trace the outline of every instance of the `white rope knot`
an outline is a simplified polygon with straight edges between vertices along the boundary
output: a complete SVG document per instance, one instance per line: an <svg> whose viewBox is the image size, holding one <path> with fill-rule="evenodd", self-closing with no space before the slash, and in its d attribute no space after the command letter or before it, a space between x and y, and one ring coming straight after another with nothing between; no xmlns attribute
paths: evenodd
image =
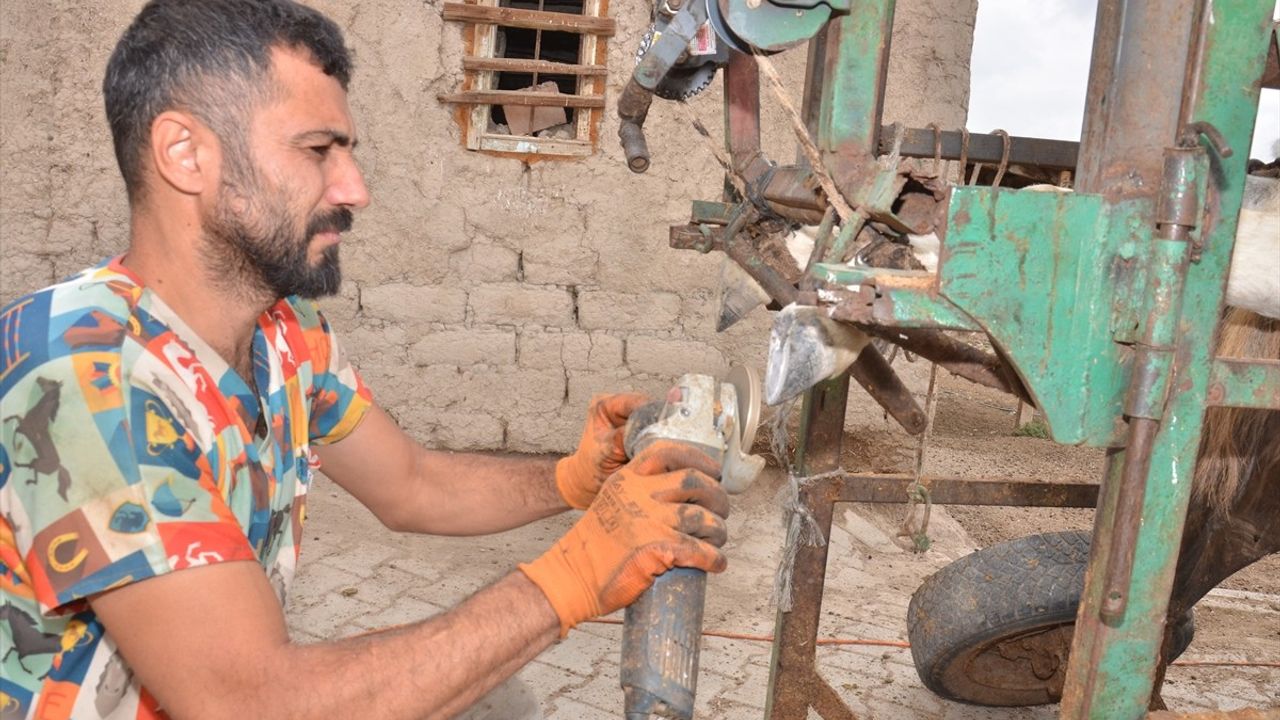
<svg viewBox="0 0 1280 720"><path fill-rule="evenodd" d="M779 502L783 511L783 521L787 529L782 557L775 575L773 599L781 612L788 612L792 609L794 588L793 577L795 560L801 546L821 547L826 544L826 539L816 519L800 497L800 489L816 481L844 475L843 468L832 471L802 477L788 471L788 483L779 490Z"/></svg>
<svg viewBox="0 0 1280 720"><path fill-rule="evenodd" d="M793 398L781 406L773 418L771 438L771 449L780 466L787 472L788 482L779 490L778 501L782 511L782 520L786 530L783 552L775 576L773 599L781 612L790 612L793 606L793 576L795 560L801 546L822 547L827 541L816 519L801 498L801 489L814 482L841 476L847 473L843 468L811 475L799 475L794 472L790 460L786 424L797 399Z"/></svg>

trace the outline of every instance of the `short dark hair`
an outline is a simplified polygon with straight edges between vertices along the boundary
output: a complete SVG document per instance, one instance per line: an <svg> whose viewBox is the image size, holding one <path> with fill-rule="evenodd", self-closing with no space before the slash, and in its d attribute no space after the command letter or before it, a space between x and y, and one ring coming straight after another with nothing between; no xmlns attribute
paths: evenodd
<svg viewBox="0 0 1280 720"><path fill-rule="evenodd" d="M245 151L244 132L249 111L271 91L271 49L277 47L306 51L315 65L347 89L353 65L339 27L321 13L291 0L152 0L145 5L118 42L107 65L103 86L106 113L111 129L117 161L131 200L140 199L143 186L142 168L152 122L159 114L172 109L187 110L211 127L236 162L235 151Z"/></svg>

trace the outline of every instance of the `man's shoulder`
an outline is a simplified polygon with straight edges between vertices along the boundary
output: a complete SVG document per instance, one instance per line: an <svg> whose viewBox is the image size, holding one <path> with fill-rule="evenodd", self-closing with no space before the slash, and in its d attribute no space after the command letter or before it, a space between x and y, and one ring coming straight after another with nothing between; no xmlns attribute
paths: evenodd
<svg viewBox="0 0 1280 720"><path fill-rule="evenodd" d="M137 323L133 313L142 289L125 276L104 265L85 270L56 284L18 298L0 310L0 394L7 392L13 384L34 369L66 357L87 352L119 356L131 322Z"/></svg>

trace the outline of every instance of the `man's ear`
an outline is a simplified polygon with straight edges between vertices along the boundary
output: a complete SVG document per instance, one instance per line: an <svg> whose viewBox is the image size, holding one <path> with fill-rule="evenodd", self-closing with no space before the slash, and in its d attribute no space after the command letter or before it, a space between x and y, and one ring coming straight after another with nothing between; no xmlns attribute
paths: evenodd
<svg viewBox="0 0 1280 720"><path fill-rule="evenodd" d="M205 125L190 114L178 111L166 111L157 116L151 125L150 138L150 155L158 177L179 192L190 195L199 195L216 182L218 166L218 148L212 134Z"/></svg>

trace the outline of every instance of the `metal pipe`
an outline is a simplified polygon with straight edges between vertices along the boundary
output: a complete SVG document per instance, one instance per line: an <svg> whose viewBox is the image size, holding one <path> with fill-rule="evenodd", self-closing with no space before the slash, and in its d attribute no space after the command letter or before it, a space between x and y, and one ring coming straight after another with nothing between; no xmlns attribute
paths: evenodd
<svg viewBox="0 0 1280 720"><path fill-rule="evenodd" d="M1031 405L1036 404L1014 370L996 354L988 353L937 330L896 328L874 325L859 324L858 327L867 333L893 343L901 348L938 364L951 373L975 383L1008 393Z"/></svg>
<svg viewBox="0 0 1280 720"><path fill-rule="evenodd" d="M636 173L643 173L649 168L650 159L643 128L653 97L653 92L645 87L633 76L624 88L618 103L618 114L621 122L618 133L629 169Z"/></svg>
<svg viewBox="0 0 1280 720"><path fill-rule="evenodd" d="M1120 486L1115 508L1110 553L1107 560L1102 601L1099 613L1104 622L1114 625L1123 619L1128 601L1138 534L1146 491L1152 445L1159 428L1158 421L1146 418L1132 418L1130 422L1128 443L1119 480Z"/></svg>
<svg viewBox="0 0 1280 720"><path fill-rule="evenodd" d="M964 157L970 163L999 164L1004 157L1004 137L994 134L969 133L966 155L964 133L958 130L942 130L936 138L931 128L901 128L896 123L882 127L879 137L878 152L883 155L891 152L897 134L901 130L902 142L899 152L903 157L935 158L935 150L940 150L939 160L958 160ZM1075 170L1080 147L1078 142L1025 137L1009 136L1008 164L1052 170ZM940 141L940 146L935 146L935 141Z"/></svg>
<svg viewBox="0 0 1280 720"><path fill-rule="evenodd" d="M1142 340L1135 348L1135 360L1124 412L1129 419L1129 433L1115 513L1111 552L1107 561L1099 615L1105 623L1116 625L1123 620L1129 599L1134 560L1151 465L1150 456L1167 400L1177 322L1181 314L1182 298L1191 233L1200 216L1197 162L1203 151L1197 145L1194 149L1172 148L1165 152L1162 179L1155 216L1157 225L1149 254L1150 278Z"/></svg>
<svg viewBox="0 0 1280 720"><path fill-rule="evenodd" d="M619 127L619 136L628 167L634 173L645 173L650 165L650 156L642 125L636 122L622 121Z"/></svg>
<svg viewBox="0 0 1280 720"><path fill-rule="evenodd" d="M924 431L927 424L926 416L912 394L876 347L869 343L859 354L858 358L849 369L849 375L910 434L917 435Z"/></svg>
<svg viewBox="0 0 1280 720"><path fill-rule="evenodd" d="M1110 199L1153 198L1160 186L1163 150L1175 144L1183 103L1180 91L1187 65L1196 0L1099 0L1075 186L1081 192L1105 194Z"/></svg>

